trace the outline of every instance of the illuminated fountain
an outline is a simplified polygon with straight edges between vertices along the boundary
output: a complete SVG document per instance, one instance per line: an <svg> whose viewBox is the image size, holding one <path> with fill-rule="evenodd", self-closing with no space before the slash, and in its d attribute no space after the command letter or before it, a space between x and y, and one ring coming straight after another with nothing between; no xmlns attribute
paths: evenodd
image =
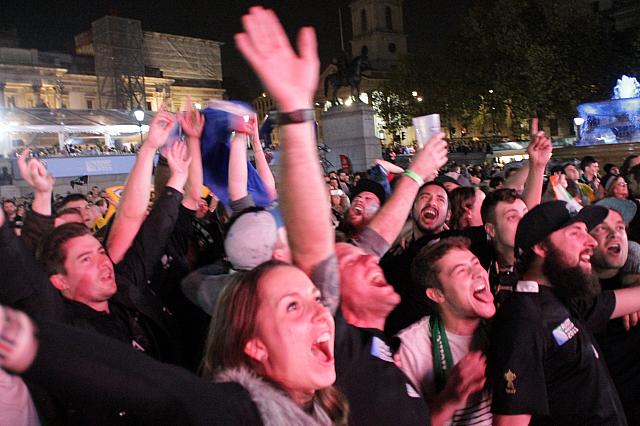
<svg viewBox="0 0 640 426"><path fill-rule="evenodd" d="M589 145L627 143L640 141L640 83L634 78L624 75L618 80L614 89L613 98L608 101L582 104L578 106L579 117L585 120L580 130L578 141L579 146Z"/></svg>

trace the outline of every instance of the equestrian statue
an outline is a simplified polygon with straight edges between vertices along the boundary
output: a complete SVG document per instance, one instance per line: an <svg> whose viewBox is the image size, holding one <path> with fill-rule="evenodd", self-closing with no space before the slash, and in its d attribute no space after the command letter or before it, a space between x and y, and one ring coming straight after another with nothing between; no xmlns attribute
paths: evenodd
<svg viewBox="0 0 640 426"><path fill-rule="evenodd" d="M362 71L373 70L368 61L368 48L364 45L361 50L361 54L351 60L348 54L343 50L339 58L335 58L332 62L336 69L336 71L326 76L324 82L324 94L325 98L330 100L334 106L338 104L338 100L337 93L340 88L349 86L351 90L351 96L355 102L359 102L360 86L361 80L364 75ZM332 89L331 96L332 97L328 98L330 85Z"/></svg>

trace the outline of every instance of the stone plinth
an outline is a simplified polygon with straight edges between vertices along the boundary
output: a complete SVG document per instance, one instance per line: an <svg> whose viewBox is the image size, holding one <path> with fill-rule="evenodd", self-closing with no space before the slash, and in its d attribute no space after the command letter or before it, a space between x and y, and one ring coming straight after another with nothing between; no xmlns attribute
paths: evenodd
<svg viewBox="0 0 640 426"><path fill-rule="evenodd" d="M362 103L355 103L349 106L337 106L323 113L321 117L321 123L323 131L323 142L332 151L326 154L327 159L334 165L334 169L340 169L340 155L345 154L351 159L353 172L364 171L370 167L373 160L381 158L381 147L379 139L375 136L374 111L369 105Z"/></svg>

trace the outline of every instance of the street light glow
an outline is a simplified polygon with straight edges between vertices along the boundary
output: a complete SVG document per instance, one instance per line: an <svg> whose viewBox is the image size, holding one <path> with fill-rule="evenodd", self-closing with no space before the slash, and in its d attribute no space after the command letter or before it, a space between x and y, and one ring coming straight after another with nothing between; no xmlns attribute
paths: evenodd
<svg viewBox="0 0 640 426"><path fill-rule="evenodd" d="M134 115L135 119L139 122L141 122L144 120L145 114L143 110L139 108L138 107L135 111L134 109Z"/></svg>
<svg viewBox="0 0 640 426"><path fill-rule="evenodd" d="M418 92L416 91L412 91L412 95L413 97L417 97L418 96Z"/></svg>
<svg viewBox="0 0 640 426"><path fill-rule="evenodd" d="M573 120L575 125L578 126L582 126L584 123L585 119L581 117L575 117Z"/></svg>

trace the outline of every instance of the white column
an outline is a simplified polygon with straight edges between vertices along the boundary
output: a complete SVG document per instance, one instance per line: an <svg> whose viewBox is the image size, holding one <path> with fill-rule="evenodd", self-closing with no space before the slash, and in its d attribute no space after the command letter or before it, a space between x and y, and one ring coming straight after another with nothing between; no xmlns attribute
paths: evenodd
<svg viewBox="0 0 640 426"><path fill-rule="evenodd" d="M11 137L9 132L4 131L0 131L0 154L6 156L11 152Z"/></svg>
<svg viewBox="0 0 640 426"><path fill-rule="evenodd" d="M64 152L65 148L64 149L65 141L65 133L63 132L58 132L59 150L60 148L61 152Z"/></svg>

